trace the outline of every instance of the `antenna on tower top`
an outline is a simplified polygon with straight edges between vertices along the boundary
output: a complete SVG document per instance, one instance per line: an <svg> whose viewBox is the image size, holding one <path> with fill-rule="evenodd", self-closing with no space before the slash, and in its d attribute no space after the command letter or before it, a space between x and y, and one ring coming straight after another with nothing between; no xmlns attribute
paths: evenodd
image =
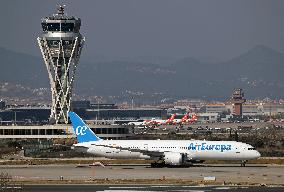
<svg viewBox="0 0 284 192"><path fill-rule="evenodd" d="M57 14L60 15L64 15L64 9L65 5L59 5Z"/></svg>

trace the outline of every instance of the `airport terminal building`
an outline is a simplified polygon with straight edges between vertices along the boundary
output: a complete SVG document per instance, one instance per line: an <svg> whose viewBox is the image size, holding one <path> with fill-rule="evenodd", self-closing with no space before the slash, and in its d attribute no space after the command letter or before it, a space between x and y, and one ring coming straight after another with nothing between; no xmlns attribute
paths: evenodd
<svg viewBox="0 0 284 192"><path fill-rule="evenodd" d="M67 124L53 124L49 120L50 108L46 107L24 107L26 106L9 107L5 106L0 112L0 138L13 139L50 139L71 138L75 137L71 125ZM130 109L120 109L114 104L93 104L89 101L74 101L72 104L73 110L88 123L92 130L101 137L105 139L124 139L127 137L131 136L133 127L129 125L126 125L126 122L138 119L146 119L166 117L167 113L165 109L142 109L138 108Z"/></svg>
<svg viewBox="0 0 284 192"><path fill-rule="evenodd" d="M11 126L0 126L0 138L3 139L40 139L66 139L75 138L75 134L71 125L42 125L26 126L22 126L15 125ZM126 125L98 125L90 124L89 126L97 135L103 139L111 139L115 140L120 139L124 139L132 135L133 131L132 130L132 126Z"/></svg>
<svg viewBox="0 0 284 192"><path fill-rule="evenodd" d="M72 110L78 114L82 119L87 120L125 120L142 119L161 118L165 119L167 116L167 112L165 109L155 108L142 108L124 109L120 109L114 104L94 104L89 101L73 101L72 104ZM39 124L47 124L49 120L50 111L50 107L32 107L18 106L16 107L10 107L0 111L0 125L4 125L7 122L11 122L16 121L20 124L26 124L30 123L34 124L38 123Z"/></svg>

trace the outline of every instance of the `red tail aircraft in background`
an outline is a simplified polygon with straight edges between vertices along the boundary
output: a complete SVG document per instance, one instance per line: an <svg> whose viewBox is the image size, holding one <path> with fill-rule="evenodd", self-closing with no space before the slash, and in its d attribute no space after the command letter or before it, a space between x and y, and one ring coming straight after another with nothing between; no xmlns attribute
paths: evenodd
<svg viewBox="0 0 284 192"><path fill-rule="evenodd" d="M196 114L194 113L190 119L188 121L190 124L195 122L195 120L196 122L198 118Z"/></svg>
<svg viewBox="0 0 284 192"><path fill-rule="evenodd" d="M168 125L177 125L188 123L194 123L197 119L197 115L195 114L194 113L190 119L189 118L189 114L187 113L180 119L175 119L176 115L177 114L172 114L171 117L166 120L158 119L153 119L145 120L142 122L129 122L128 124L132 125L143 126L151 126Z"/></svg>
<svg viewBox="0 0 284 192"><path fill-rule="evenodd" d="M176 116L176 114L172 114L171 117L166 120L158 119L154 119L150 120L147 122L145 122L147 126L148 125L164 125L171 124L174 120Z"/></svg>
<svg viewBox="0 0 284 192"><path fill-rule="evenodd" d="M189 114L187 113L180 119L175 119L173 122L173 124L181 124L185 123L188 119L189 118Z"/></svg>
<svg viewBox="0 0 284 192"><path fill-rule="evenodd" d="M195 122L196 120L197 122L197 115L195 114L193 114L191 118L189 118L189 114L187 113L180 119L175 119L173 123L176 124L181 124L190 123L190 124Z"/></svg>

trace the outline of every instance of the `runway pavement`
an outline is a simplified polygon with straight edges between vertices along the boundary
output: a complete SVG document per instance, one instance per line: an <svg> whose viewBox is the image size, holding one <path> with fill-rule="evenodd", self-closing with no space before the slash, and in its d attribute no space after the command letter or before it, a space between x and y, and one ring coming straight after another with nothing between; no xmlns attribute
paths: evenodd
<svg viewBox="0 0 284 192"><path fill-rule="evenodd" d="M24 191L35 192L41 191L42 192L58 192L56 191L65 192L63 191L70 192L95 192L93 191L100 192L154 192L158 191L179 192L218 192L232 191L235 192L276 192L283 191L284 187L271 188L265 187L251 187L229 186L198 186L176 185L28 185L23 187Z"/></svg>
<svg viewBox="0 0 284 192"><path fill-rule="evenodd" d="M238 164L232 165L225 164L223 165L217 164L219 165L203 165L185 168L151 168L148 166L117 166L95 167L91 167L88 165L75 166L77 165L51 165L39 166L35 165L23 166L0 166L1 172L6 172L12 176L12 181L21 182L30 181L56 181L60 180L60 176L64 181L74 180L81 181L89 181L95 179L101 179L110 181L113 180L132 180L134 179L157 180L161 179L166 180L187 180L199 182L203 181L204 177L215 177L217 183L241 183L256 184L279 185L284 185L284 166L276 165L247 165L247 167L242 167Z"/></svg>

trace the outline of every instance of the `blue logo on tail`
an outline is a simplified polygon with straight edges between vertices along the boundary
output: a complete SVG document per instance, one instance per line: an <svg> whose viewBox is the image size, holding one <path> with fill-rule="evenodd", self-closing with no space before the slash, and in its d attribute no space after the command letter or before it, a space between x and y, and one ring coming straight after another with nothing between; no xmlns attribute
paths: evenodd
<svg viewBox="0 0 284 192"><path fill-rule="evenodd" d="M76 133L78 143L93 141L95 141L102 140L97 136L95 134L84 122L75 112L69 112L68 114L72 123L72 124L74 131L75 135Z"/></svg>

